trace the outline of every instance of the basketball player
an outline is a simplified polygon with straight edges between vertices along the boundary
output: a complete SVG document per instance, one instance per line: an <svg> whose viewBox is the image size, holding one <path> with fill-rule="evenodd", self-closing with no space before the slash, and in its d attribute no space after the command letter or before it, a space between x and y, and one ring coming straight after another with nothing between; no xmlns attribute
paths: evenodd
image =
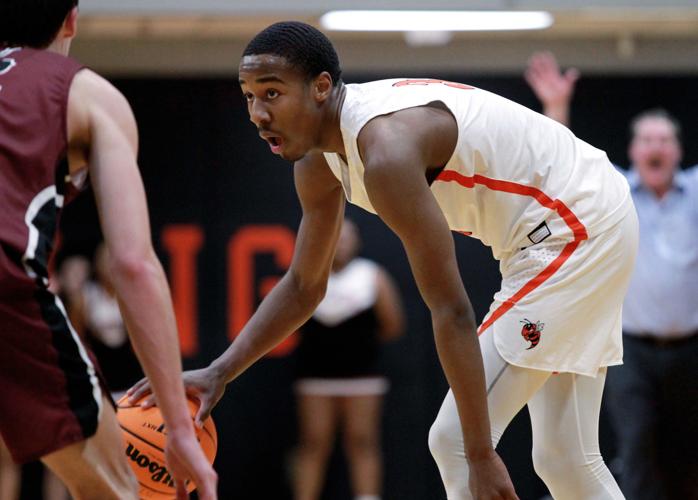
<svg viewBox="0 0 698 500"><path fill-rule="evenodd" d="M88 171L94 188L116 288L136 350L159 398L168 430L167 454L169 471L176 480L179 498L185 498L184 480L194 479L203 499L215 499L216 476L197 443L180 377L181 368L171 301L164 274L152 248L146 202L136 162L137 132L131 111L123 96L102 78L66 57L77 28L77 0L2 0L0 10L0 248L0 432L17 463L40 459L64 481L75 499L137 499L138 485L127 463L114 410L99 381L96 366L67 319L62 302L48 290L47 263L52 252L57 217L70 192L69 183L78 186Z"/></svg>
<svg viewBox="0 0 698 500"><path fill-rule="evenodd" d="M462 84L429 79L392 79L357 85L342 84L338 58L331 43L317 30L303 23L285 22L269 26L248 44L239 67L239 79L252 121L273 152L294 163L295 182L303 212L294 258L289 270L228 349L207 368L185 374L185 384L203 399L200 420L221 396L225 386L308 318L324 294L346 199L380 216L402 241L421 294L431 311L437 351L451 388L431 430L428 440L450 500L517 498L505 468L494 449L510 420L527 403L532 419L534 467L556 499L615 499L623 497L600 455L597 435L598 417L607 366L621 363L620 308L636 255L637 223L627 184L602 152L579 140L563 125L494 94ZM473 311L460 278L450 231L464 232L483 241L501 263L502 285L483 324L476 328ZM131 389L134 398L148 390L145 381Z"/></svg>

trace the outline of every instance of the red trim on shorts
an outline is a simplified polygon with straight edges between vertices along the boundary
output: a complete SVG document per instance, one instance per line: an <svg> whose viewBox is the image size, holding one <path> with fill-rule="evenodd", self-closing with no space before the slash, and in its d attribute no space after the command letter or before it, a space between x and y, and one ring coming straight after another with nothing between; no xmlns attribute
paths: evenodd
<svg viewBox="0 0 698 500"><path fill-rule="evenodd" d="M573 233L574 239L564 247L560 255L556 258L537 275L526 283L513 295L502 303L481 325L478 329L478 334L481 334L498 319L512 308L520 300L539 286L555 273L572 254L582 241L588 238L586 228L576 216L561 200L553 199L537 188L513 182L489 178L478 174L468 177L451 170L443 170L435 180L445 182L455 182L466 188L473 188L477 183L492 190L533 197L543 206L555 211L566 223Z"/></svg>

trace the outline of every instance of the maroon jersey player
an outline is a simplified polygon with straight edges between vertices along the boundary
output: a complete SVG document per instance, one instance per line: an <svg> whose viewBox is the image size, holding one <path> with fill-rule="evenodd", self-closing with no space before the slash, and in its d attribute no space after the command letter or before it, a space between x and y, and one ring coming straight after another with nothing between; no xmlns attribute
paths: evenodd
<svg viewBox="0 0 698 500"><path fill-rule="evenodd" d="M52 252L57 219L62 206L66 203L70 184L79 184L88 171L94 188L117 291L137 354L154 384L169 429L167 451L169 470L177 480L180 497L184 495L183 480L194 479L202 498L215 499L216 476L197 443L185 399L173 312L165 276L152 248L145 197L136 162L137 134L132 112L123 96L101 77L67 57L77 22L77 0L4 0L0 6L0 388L0 433L17 462L40 459L66 483L75 499L137 499L137 484L125 459L115 413L99 380L93 359L71 327L60 300L48 290L47 262Z"/></svg>

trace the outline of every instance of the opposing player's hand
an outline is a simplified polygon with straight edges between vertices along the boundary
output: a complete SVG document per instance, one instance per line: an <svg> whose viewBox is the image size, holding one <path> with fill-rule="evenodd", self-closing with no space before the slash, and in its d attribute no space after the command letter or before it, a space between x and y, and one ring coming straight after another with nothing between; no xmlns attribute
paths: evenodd
<svg viewBox="0 0 698 500"><path fill-rule="evenodd" d="M189 498L184 481L189 480L195 482L199 499L204 500L217 500L217 475L205 457L201 448L195 437L193 431L183 432L174 432L170 430L168 434L167 444L165 452L168 468L175 482L177 491L177 500L185 500Z"/></svg>
<svg viewBox="0 0 698 500"><path fill-rule="evenodd" d="M562 106L568 106L573 95L576 82L579 77L579 72L573 68L569 69L564 73L562 73L555 58L551 52L539 52L532 55L528 62L528 65L524 75L527 82L543 105L547 107Z"/></svg>
<svg viewBox="0 0 698 500"><path fill-rule="evenodd" d="M185 388L187 394L194 397L199 400L200 406L195 419L195 423L198 427L202 427L205 419L209 417L211 411L215 406L223 395L225 388L225 381L220 378L214 371L209 368L187 371L183 373L183 381ZM127 391L130 404L140 404L140 406L145 408L156 405L156 403L148 378L143 378Z"/></svg>
<svg viewBox="0 0 698 500"><path fill-rule="evenodd" d="M504 464L496 452L492 451L491 455L478 460L469 461L469 486L474 499L477 500L518 500L511 480Z"/></svg>

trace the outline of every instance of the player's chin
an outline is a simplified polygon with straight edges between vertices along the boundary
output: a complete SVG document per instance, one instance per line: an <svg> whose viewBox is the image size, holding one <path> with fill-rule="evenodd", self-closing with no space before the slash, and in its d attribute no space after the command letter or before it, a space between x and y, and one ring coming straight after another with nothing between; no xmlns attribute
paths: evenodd
<svg viewBox="0 0 698 500"><path fill-rule="evenodd" d="M279 156L285 160L292 162L296 162L302 159L306 154L304 151L301 155L301 153L288 151L282 151Z"/></svg>

